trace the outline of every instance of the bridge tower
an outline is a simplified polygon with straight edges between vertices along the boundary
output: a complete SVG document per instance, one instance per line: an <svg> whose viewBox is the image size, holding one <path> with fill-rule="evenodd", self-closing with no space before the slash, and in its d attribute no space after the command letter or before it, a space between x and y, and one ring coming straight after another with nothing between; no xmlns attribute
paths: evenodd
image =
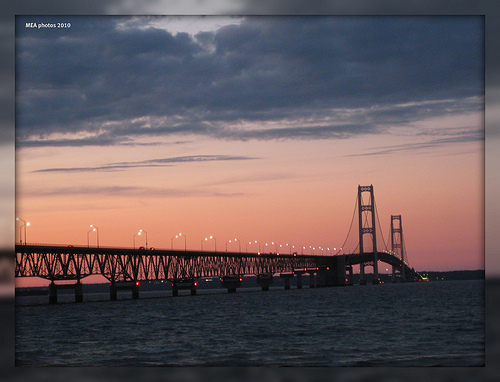
<svg viewBox="0 0 500 382"><path fill-rule="evenodd" d="M391 215L391 247L392 251L396 256L400 257L402 265L401 268L401 273L402 281L406 280L405 273L405 268L404 263L405 259L404 257L403 232L402 226L401 215ZM396 267L393 266L393 281L395 281L395 277Z"/></svg>
<svg viewBox="0 0 500 382"><path fill-rule="evenodd" d="M374 256L373 265L373 284L379 284L378 267L378 256L376 239L375 206L373 185L367 186L358 186L358 206L359 228L359 241L360 255L371 252L365 252L366 247L364 241L365 235L371 235L371 250ZM366 284L365 271L365 263L360 263L360 284ZM362 193L369 193L369 200L365 205L363 202Z"/></svg>

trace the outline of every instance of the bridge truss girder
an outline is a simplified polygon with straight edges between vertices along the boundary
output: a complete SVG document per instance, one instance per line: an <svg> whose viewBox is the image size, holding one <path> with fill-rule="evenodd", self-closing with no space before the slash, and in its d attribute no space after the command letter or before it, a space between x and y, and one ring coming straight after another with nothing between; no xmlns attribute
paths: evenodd
<svg viewBox="0 0 500 382"><path fill-rule="evenodd" d="M193 252L195 251L140 250L107 248L66 247L18 245L16 249L16 258L15 277L38 277L50 280L79 280L91 275L102 275L112 283L130 281L153 280L175 280L230 276L235 275L240 276L292 272L296 269L311 268L317 267L323 261L316 256L306 256L259 254L223 253Z"/></svg>

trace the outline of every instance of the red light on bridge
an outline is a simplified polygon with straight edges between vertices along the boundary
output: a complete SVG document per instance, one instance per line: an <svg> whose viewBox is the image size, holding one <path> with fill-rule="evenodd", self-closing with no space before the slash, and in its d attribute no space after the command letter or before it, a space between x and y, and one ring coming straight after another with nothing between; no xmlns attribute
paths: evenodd
<svg viewBox="0 0 500 382"><path fill-rule="evenodd" d="M196 282L194 282L194 286L197 286L199 284Z"/></svg>
<svg viewBox="0 0 500 382"><path fill-rule="evenodd" d="M240 278L239 280L241 283L242 279L242 278Z"/></svg>
<svg viewBox="0 0 500 382"><path fill-rule="evenodd" d="M138 281L134 284L137 286L139 286L139 282Z"/></svg>

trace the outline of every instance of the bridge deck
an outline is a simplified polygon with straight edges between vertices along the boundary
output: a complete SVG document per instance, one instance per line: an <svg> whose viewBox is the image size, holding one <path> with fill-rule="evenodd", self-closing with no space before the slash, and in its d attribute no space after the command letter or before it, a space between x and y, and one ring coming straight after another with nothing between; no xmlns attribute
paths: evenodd
<svg viewBox="0 0 500 382"><path fill-rule="evenodd" d="M173 280L206 277L220 277L230 275L249 275L288 273L301 270L311 271L326 268L336 268L340 260L346 266L369 263L375 260L382 261L395 267L406 267L408 272L415 272L395 256L386 252L329 256L267 253L255 253L171 250L162 249L148 250L144 249L60 246L48 245L16 245L16 277L38 277L54 280L74 280L97 274L102 275L112 282L142 280L169 279Z"/></svg>

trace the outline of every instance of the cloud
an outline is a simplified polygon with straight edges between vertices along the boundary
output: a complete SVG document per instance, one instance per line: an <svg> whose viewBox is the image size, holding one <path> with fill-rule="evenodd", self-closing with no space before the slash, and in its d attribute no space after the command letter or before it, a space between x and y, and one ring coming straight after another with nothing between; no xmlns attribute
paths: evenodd
<svg viewBox="0 0 500 382"><path fill-rule="evenodd" d="M365 152L358 154L349 154L344 156L348 157L375 156L386 155L403 151L412 151L452 144L460 143L484 141L484 130L471 127L465 130L453 129L451 132L443 134L441 130L437 129L430 133L431 136L441 134L446 136L430 139L424 142L409 143L375 148L371 151ZM461 151L462 155L465 152Z"/></svg>
<svg viewBox="0 0 500 382"><path fill-rule="evenodd" d="M163 167L172 165L178 163L207 162L212 161L223 161L246 160L256 159L256 158L241 156L219 155L197 155L195 156L184 156L164 158L148 160L127 162L123 162L109 163L101 166L87 167L47 168L33 171L34 173L61 172L83 172L106 171L118 171L132 168L147 167Z"/></svg>
<svg viewBox="0 0 500 382"><path fill-rule="evenodd" d="M172 33L152 26L150 18L136 18L133 23L123 23L130 19L119 17L69 17L72 28L57 30L34 30L25 27L26 22L58 22L58 17L26 17L17 18L17 61L18 65L17 138L19 146L108 145L129 144L145 136L198 135L229 139L300 139L339 138L380 132L389 124L405 124L428 117L482 110L483 84L483 18L475 17L250 17L214 31L196 34ZM85 139L54 138L61 134L83 134Z"/></svg>
<svg viewBox="0 0 500 382"><path fill-rule="evenodd" d="M150 197L194 197L199 196L222 197L238 197L246 194L243 192L226 192L212 191L204 188L190 189L153 188L149 187L125 186L106 186L102 187L90 186L84 187L62 187L52 189L48 188L41 190L26 190L24 193L25 197L58 197L72 195L90 195L94 196L98 195L119 197L142 196L146 194Z"/></svg>

